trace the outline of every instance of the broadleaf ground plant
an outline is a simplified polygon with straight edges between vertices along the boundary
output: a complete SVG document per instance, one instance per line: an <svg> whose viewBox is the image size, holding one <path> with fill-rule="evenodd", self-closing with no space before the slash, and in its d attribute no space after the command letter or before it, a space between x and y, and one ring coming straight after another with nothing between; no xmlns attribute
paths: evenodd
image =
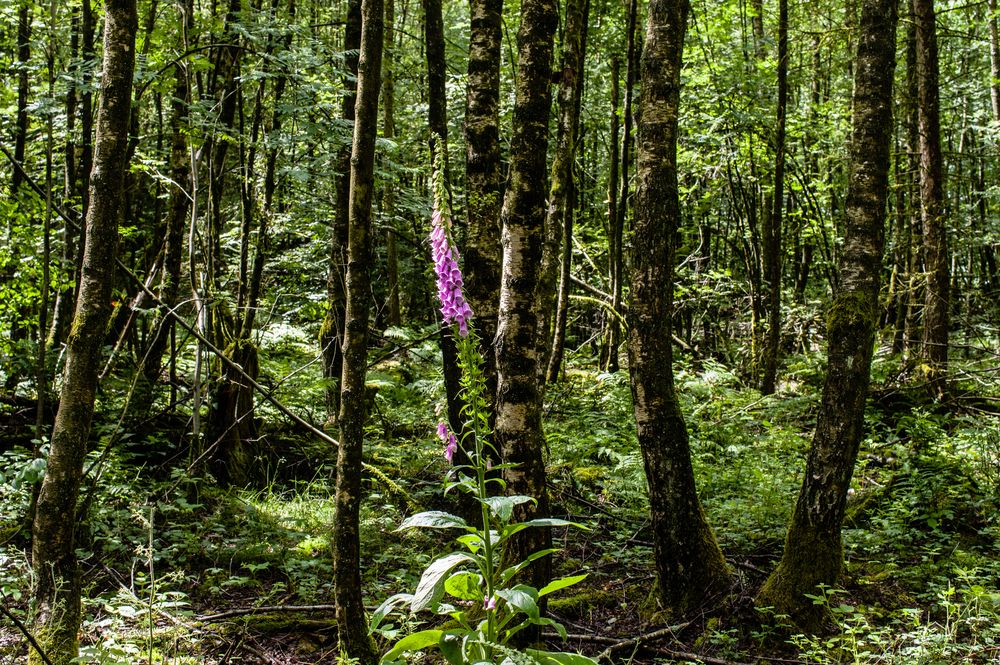
<svg viewBox="0 0 1000 665"><path fill-rule="evenodd" d="M384 601L371 618L371 629L377 632L388 614L407 607L411 615L426 611L451 620L442 627L421 630L401 638L382 658L383 665L401 662L406 653L436 648L451 665L482 663L587 665L596 662L582 655L511 647L513 637L529 626L549 626L565 638L566 632L561 624L541 614L539 600L545 596L583 581L586 575L559 578L539 589L518 582L518 573L535 561L557 550L543 549L514 564L502 565L500 555L508 541L525 528L581 525L559 519L537 519L521 522L513 521L514 509L521 504L534 501L533 497L493 495L491 484L503 491L503 480L488 472L506 465L492 466L491 459L497 455L490 440L489 416L478 339L471 321L473 314L463 295L458 253L451 235L440 151L433 168L434 208L430 238L444 325L453 325L459 353L466 425L460 439L442 422L437 428L449 463L461 446L470 463L453 468L444 490L467 493L480 507L480 522L474 525L459 517L443 511L425 511L409 517L400 525L399 531L413 528L454 529L461 532L454 540L461 547L432 561L423 572L414 592L397 594Z"/></svg>

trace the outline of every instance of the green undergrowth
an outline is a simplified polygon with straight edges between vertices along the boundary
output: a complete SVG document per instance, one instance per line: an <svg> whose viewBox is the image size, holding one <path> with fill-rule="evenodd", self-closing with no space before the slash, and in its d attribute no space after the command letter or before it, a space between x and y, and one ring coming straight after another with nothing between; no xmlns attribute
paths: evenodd
<svg viewBox="0 0 1000 665"><path fill-rule="evenodd" d="M715 361L679 358L676 376L679 398L686 417L700 498L739 584L730 597L704 608L704 617L680 636L686 649L743 663L765 656L820 663L945 663L1000 662L1000 419L985 412L998 390L984 380L980 364L956 365L956 398L939 405L902 380L906 370L895 357L877 356L867 430L852 483L844 532L846 571L837 588L816 589L813 602L829 604L840 631L820 638L797 634L788 618L750 608L749 600L777 562L808 449L822 382L822 354L789 357L776 395L765 397L745 385L739 373ZM332 603L330 529L333 517L334 459L326 445L282 424L275 410L263 404L258 412L271 443L265 486L229 491L189 472L183 458L143 457L143 445L179 440L178 432L157 432L147 440L128 439L109 454L96 484L88 480L79 544L86 596L82 663L215 663L238 641L296 635L282 643L306 662L336 645L328 613L205 620L207 615L230 609ZM556 529L555 574L590 573L579 589L550 603L550 611L577 632L628 638L658 627L650 591L654 584L643 462L635 438L627 369L610 375L571 363L565 379L548 387L545 418L553 514L586 524L590 531ZM443 402L439 352L422 331L391 331L373 357L366 458L384 477L366 475L361 534L365 600L373 606L395 593L414 589L424 568L448 547L446 535L396 528L414 510L461 510L442 490L448 467L434 431ZM0 589L15 615L27 620L30 576L21 530L32 483L44 468L23 445L2 453L0 496ZM323 387L312 368L287 377L307 352L307 340L279 329L261 345L278 359L261 377L300 412L314 411ZM24 655L20 640L0 639L0 659ZM96 422L99 437L114 430L107 417ZM5 623L0 636L14 636Z"/></svg>

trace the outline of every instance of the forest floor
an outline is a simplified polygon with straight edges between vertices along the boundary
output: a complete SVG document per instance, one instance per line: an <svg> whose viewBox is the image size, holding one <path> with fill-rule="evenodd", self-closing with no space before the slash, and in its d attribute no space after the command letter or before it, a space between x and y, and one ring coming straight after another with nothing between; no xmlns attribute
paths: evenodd
<svg viewBox="0 0 1000 665"><path fill-rule="evenodd" d="M950 399L934 404L912 378L903 376L898 359L879 353L867 419L868 431L853 480L845 529L846 576L839 588L818 589L815 602L829 604L840 630L817 638L797 633L787 618L753 608L753 596L780 556L787 520L796 497L816 412L823 371L821 353L788 357L778 394L764 398L720 362L682 362L676 377L690 431L700 495L734 574L734 589L686 617L668 617L656 607L643 465L635 440L627 373L598 373L572 363L566 380L549 387L546 416L549 479L554 515L585 524L588 530L555 529L557 574L589 573L584 583L552 596L549 613L564 624L571 637L552 646L594 656L606 650L619 662L792 663L1000 663L1000 371L992 354L955 363ZM83 492L89 512L79 537L85 593L82 662L109 664L331 663L337 659L329 547L334 455L320 443L282 425L278 413L260 407L267 461L256 489L224 490L190 469L179 420L169 419L139 436L122 436L112 415L97 420L91 463L112 443ZM369 378L377 392L368 433L367 461L386 476L368 478L361 525L365 600L372 608L394 593L413 590L425 566L449 550L448 534L396 529L416 509L462 510L441 492L448 467L434 432L441 387L434 347L427 342L379 364ZM32 481L40 472L30 453L29 415L12 403L1 408L3 453L0 462L0 589L3 603L15 616L26 617L30 574L20 528ZM301 385L284 387L289 406L315 417L322 389L300 376ZM27 646L10 622L0 618L0 664L22 662ZM389 616L376 635L383 648L429 617ZM108 386L100 412L113 415L116 386Z"/></svg>

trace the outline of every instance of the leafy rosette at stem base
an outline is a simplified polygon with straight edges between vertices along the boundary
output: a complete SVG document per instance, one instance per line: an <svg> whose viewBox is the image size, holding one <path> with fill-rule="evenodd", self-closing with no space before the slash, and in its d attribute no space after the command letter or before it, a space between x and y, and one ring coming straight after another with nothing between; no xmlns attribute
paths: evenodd
<svg viewBox="0 0 1000 665"><path fill-rule="evenodd" d="M411 614L425 610L451 618L451 627L418 631L400 639L382 659L383 665L398 663L405 653L435 648L453 665L487 662L589 664L594 660L575 654L534 650L519 651L507 645L516 634L531 625L550 627L565 638L566 632L562 625L550 618L541 616L538 602L542 597L583 581L587 574L558 578L539 590L524 584L513 584L514 577L531 562L557 551L552 549L537 551L522 561L501 570L498 566L500 551L507 540L525 528L540 527L583 526L566 520L552 518L510 523L515 505L533 500L524 496L480 497L491 522L496 522L496 528L486 533L483 529L469 525L460 517L441 511L422 512L407 518L398 530L413 528L458 529L465 532L456 539L465 549L438 558L425 569L413 594L398 594L388 599L377 609L372 618L372 630L377 632L382 621L391 612L408 606Z"/></svg>

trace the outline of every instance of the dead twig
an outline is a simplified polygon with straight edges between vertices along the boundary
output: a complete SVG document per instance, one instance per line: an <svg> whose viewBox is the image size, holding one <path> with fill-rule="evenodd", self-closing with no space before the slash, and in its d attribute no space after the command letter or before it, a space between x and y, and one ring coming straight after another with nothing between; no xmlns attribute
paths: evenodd
<svg viewBox="0 0 1000 665"><path fill-rule="evenodd" d="M46 653L38 643L33 635L21 621L12 613L7 608L7 596L3 595L4 604L0 604L0 612L11 621L14 625L24 636L29 642L31 646L40 656L46 665L54 665Z"/></svg>
<svg viewBox="0 0 1000 665"><path fill-rule="evenodd" d="M202 622L211 622L257 614L278 613L321 612L335 612L336 606L332 604L319 604L315 605L293 605L263 606L248 608L240 608L213 614L198 616L196 620Z"/></svg>

